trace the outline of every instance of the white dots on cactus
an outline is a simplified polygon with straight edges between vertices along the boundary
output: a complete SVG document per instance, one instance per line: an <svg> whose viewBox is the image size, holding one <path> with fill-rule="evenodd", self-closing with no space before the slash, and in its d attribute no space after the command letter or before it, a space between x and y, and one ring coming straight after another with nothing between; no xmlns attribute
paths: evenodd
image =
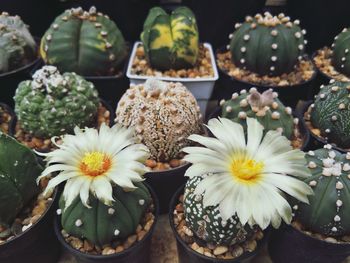
<svg viewBox="0 0 350 263"><path fill-rule="evenodd" d="M279 133L282 134L284 130L282 127L279 127L275 130Z"/></svg>
<svg viewBox="0 0 350 263"><path fill-rule="evenodd" d="M224 105L226 101L223 99L221 101L220 99L219 105L222 106Z"/></svg>
<svg viewBox="0 0 350 263"><path fill-rule="evenodd" d="M337 117L338 116L334 115L332 116L331 117L332 122L333 121L337 121Z"/></svg>
<svg viewBox="0 0 350 263"><path fill-rule="evenodd" d="M345 28L341 31L343 32L347 32L347 28Z"/></svg>
<svg viewBox="0 0 350 263"><path fill-rule="evenodd" d="M246 46L245 48L244 46L240 48L240 51L243 53L247 52L246 51Z"/></svg>
<svg viewBox="0 0 350 263"><path fill-rule="evenodd" d="M340 207L344 204L343 203L342 201L338 199L336 202L336 206L339 207Z"/></svg>
<svg viewBox="0 0 350 263"><path fill-rule="evenodd" d="M332 145L328 144L326 144L326 146L325 144L323 148L330 150L332 149Z"/></svg>
<svg viewBox="0 0 350 263"><path fill-rule="evenodd" d="M308 168L313 169L317 167L316 163L312 161L311 160L308 164Z"/></svg>
<svg viewBox="0 0 350 263"><path fill-rule="evenodd" d="M298 60L300 61L304 58L302 56L298 56Z"/></svg>
<svg viewBox="0 0 350 263"><path fill-rule="evenodd" d="M277 56L272 56L271 59L271 61L275 62L276 60L277 62Z"/></svg>
<svg viewBox="0 0 350 263"><path fill-rule="evenodd" d="M296 21L295 19L293 23L296 25L300 25L300 20L296 19Z"/></svg>
<svg viewBox="0 0 350 263"><path fill-rule="evenodd" d="M299 206L298 208L298 205L294 205L293 208L294 210L298 210Z"/></svg>
<svg viewBox="0 0 350 263"><path fill-rule="evenodd" d="M307 46L308 42L305 38L304 43L305 46L306 44Z"/></svg>
<svg viewBox="0 0 350 263"><path fill-rule="evenodd" d="M243 38L246 42L247 41L250 39L250 35L246 34L246 36L245 34Z"/></svg>
<svg viewBox="0 0 350 263"><path fill-rule="evenodd" d="M293 24L291 22L287 22L286 25L286 27L291 28L292 28Z"/></svg>
<svg viewBox="0 0 350 263"><path fill-rule="evenodd" d="M247 116L246 112L241 111L241 112L238 113L238 118L241 119L246 119L247 117Z"/></svg>
<svg viewBox="0 0 350 263"><path fill-rule="evenodd" d="M271 46L272 49L275 50L278 48L278 44L277 43L273 43Z"/></svg>
<svg viewBox="0 0 350 263"><path fill-rule="evenodd" d="M115 213L115 209L113 208L109 208L108 210L108 214L111 215L113 215Z"/></svg>
<svg viewBox="0 0 350 263"><path fill-rule="evenodd" d="M101 31L100 33L102 37L106 37L108 34L109 33L105 31Z"/></svg>
<svg viewBox="0 0 350 263"><path fill-rule="evenodd" d="M107 49L110 49L112 46L112 44L108 42L105 43L107 44L105 44Z"/></svg>
<svg viewBox="0 0 350 263"><path fill-rule="evenodd" d="M349 160L350 160L350 152L347 152L346 155L346 159Z"/></svg>
<svg viewBox="0 0 350 263"><path fill-rule="evenodd" d="M275 71L275 67L273 66L271 66L270 69L270 71Z"/></svg>
<svg viewBox="0 0 350 263"><path fill-rule="evenodd" d="M335 79L332 79L328 82L331 84L333 84L335 81Z"/></svg>
<svg viewBox="0 0 350 263"><path fill-rule="evenodd" d="M252 23L250 27L252 28L250 29L254 29L258 26L257 25L256 23Z"/></svg>
<svg viewBox="0 0 350 263"><path fill-rule="evenodd" d="M233 111L231 110L233 110L231 106L227 106L226 109L226 111L229 113Z"/></svg>
<svg viewBox="0 0 350 263"><path fill-rule="evenodd" d="M82 226L83 223L81 219L77 219L75 222L75 226L78 227Z"/></svg>
<svg viewBox="0 0 350 263"><path fill-rule="evenodd" d="M67 16L65 16L60 19L65 22L69 20L68 19Z"/></svg>
<svg viewBox="0 0 350 263"><path fill-rule="evenodd" d="M60 27L59 26L58 24L53 24L53 26L52 26L54 30L56 30Z"/></svg>
<svg viewBox="0 0 350 263"><path fill-rule="evenodd" d="M306 33L307 33L305 29L301 29L303 30L301 31L304 36Z"/></svg>
<svg viewBox="0 0 350 263"><path fill-rule="evenodd" d="M334 48L335 46L334 42L333 44L332 42L331 47Z"/></svg>
<svg viewBox="0 0 350 263"><path fill-rule="evenodd" d="M271 106L272 106L272 107L274 110L278 109L279 106L277 102L274 101Z"/></svg>
<svg viewBox="0 0 350 263"><path fill-rule="evenodd" d="M240 107L247 107L248 105L248 101L246 99L242 99L240 102Z"/></svg>
<svg viewBox="0 0 350 263"><path fill-rule="evenodd" d="M235 29L239 29L237 28L241 27L242 24L241 23L237 23L234 25Z"/></svg>
<svg viewBox="0 0 350 263"><path fill-rule="evenodd" d="M250 16L246 16L245 21L248 22L252 22L253 20L254 19Z"/></svg>
<svg viewBox="0 0 350 263"><path fill-rule="evenodd" d="M240 61L240 63L244 64L245 63L245 59L243 58L241 58Z"/></svg>
<svg viewBox="0 0 350 263"><path fill-rule="evenodd" d="M49 33L46 37L47 42L48 41L51 41L52 39L52 35L50 34Z"/></svg>
<svg viewBox="0 0 350 263"><path fill-rule="evenodd" d="M343 166L343 171L346 171L344 172L350 171L350 167L349 163L345 163Z"/></svg>
<svg viewBox="0 0 350 263"><path fill-rule="evenodd" d="M273 36L277 36L278 35L278 31L276 30L272 30L270 34Z"/></svg>
<svg viewBox="0 0 350 263"><path fill-rule="evenodd" d="M349 180L350 178L350 174L349 173L347 177L348 177Z"/></svg>
<svg viewBox="0 0 350 263"><path fill-rule="evenodd" d="M331 132L329 128L328 127L325 131L325 133L330 133Z"/></svg>
<svg viewBox="0 0 350 263"><path fill-rule="evenodd" d="M62 214L62 210L61 209L57 209L56 212L57 215L61 215Z"/></svg>
<svg viewBox="0 0 350 263"><path fill-rule="evenodd" d="M278 13L278 18L281 19L286 16L285 15L284 13L280 13L279 15Z"/></svg>
<svg viewBox="0 0 350 263"><path fill-rule="evenodd" d="M120 234L120 230L116 229L115 228L114 235L114 236L118 236Z"/></svg>
<svg viewBox="0 0 350 263"><path fill-rule="evenodd" d="M273 111L271 115L272 119L276 120L280 119L280 113L276 111L274 111L274 113Z"/></svg>
<svg viewBox="0 0 350 263"><path fill-rule="evenodd" d="M231 34L233 33L229 34L229 39L232 39L233 38L233 34Z"/></svg>
<svg viewBox="0 0 350 263"><path fill-rule="evenodd" d="M230 50L230 45L227 45L226 48L228 50Z"/></svg>
<svg viewBox="0 0 350 263"><path fill-rule="evenodd" d="M342 110L346 108L346 105L344 103L340 103L338 107L338 109Z"/></svg>
<svg viewBox="0 0 350 263"><path fill-rule="evenodd" d="M335 227L334 227L330 230L333 232L337 232L339 230Z"/></svg>
<svg viewBox="0 0 350 263"><path fill-rule="evenodd" d="M115 60L115 55L114 54L110 54L109 57L110 62L111 61Z"/></svg>
<svg viewBox="0 0 350 263"><path fill-rule="evenodd" d="M244 89L240 91L241 96L242 94L246 94L247 92L248 91Z"/></svg>
<svg viewBox="0 0 350 263"><path fill-rule="evenodd" d="M299 50L303 50L304 46L303 44L299 44L298 47Z"/></svg>
<svg viewBox="0 0 350 263"><path fill-rule="evenodd" d="M328 177L332 175L332 173L331 169L325 168L323 168L322 173L322 175Z"/></svg>
<svg viewBox="0 0 350 263"><path fill-rule="evenodd" d="M234 100L238 98L239 96L239 94L237 93L233 93L231 97L232 100Z"/></svg>
<svg viewBox="0 0 350 263"><path fill-rule="evenodd" d="M322 160L323 166L327 168L331 168L333 166L334 162L334 160L330 158L326 158Z"/></svg>
<svg viewBox="0 0 350 263"><path fill-rule="evenodd" d="M143 206L145 204L145 200L144 199L140 199L139 201L139 205Z"/></svg>
<svg viewBox="0 0 350 263"><path fill-rule="evenodd" d="M345 53L346 55L349 51L349 49L345 49Z"/></svg>
<svg viewBox="0 0 350 263"><path fill-rule="evenodd" d="M336 156L336 155L335 151L330 151L328 154L330 158L334 159Z"/></svg>
<svg viewBox="0 0 350 263"><path fill-rule="evenodd" d="M273 98L278 98L278 93L277 92L273 92L272 94Z"/></svg>
<svg viewBox="0 0 350 263"><path fill-rule="evenodd" d="M342 190L344 187L343 183L339 181L336 183L336 189L338 190Z"/></svg>
<svg viewBox="0 0 350 263"><path fill-rule="evenodd" d="M337 222L341 221L341 219L339 215L337 215L334 217L334 221Z"/></svg>
<svg viewBox="0 0 350 263"><path fill-rule="evenodd" d="M48 50L48 45L45 45L44 47L44 51L47 52Z"/></svg>
<svg viewBox="0 0 350 263"><path fill-rule="evenodd" d="M314 151L310 150L309 152L308 150L308 155L311 156L315 156L315 155Z"/></svg>
<svg viewBox="0 0 350 263"><path fill-rule="evenodd" d="M318 96L322 99L326 98L325 97L325 94L322 93Z"/></svg>
<svg viewBox="0 0 350 263"><path fill-rule="evenodd" d="M292 113L292 108L291 107L287 107L286 106L285 111L288 115L291 115Z"/></svg>
<svg viewBox="0 0 350 263"><path fill-rule="evenodd" d="M294 34L297 39L301 38L302 35L301 32L297 32Z"/></svg>
<svg viewBox="0 0 350 263"><path fill-rule="evenodd" d="M317 185L317 181L313 180L309 182L309 186L314 187Z"/></svg>

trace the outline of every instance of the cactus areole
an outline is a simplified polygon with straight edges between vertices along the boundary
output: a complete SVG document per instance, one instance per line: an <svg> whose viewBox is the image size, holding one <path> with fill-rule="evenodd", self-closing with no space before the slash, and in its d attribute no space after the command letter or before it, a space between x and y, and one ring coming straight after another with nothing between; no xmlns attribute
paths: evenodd
<svg viewBox="0 0 350 263"><path fill-rule="evenodd" d="M40 54L44 61L48 64L56 66L61 72L73 72L85 76L106 76L115 74L124 60L127 54L126 45L122 34L115 23L107 16L96 11L96 7L91 7L88 13L80 8L67 10L62 14L56 18L41 40L40 50Z"/></svg>
<svg viewBox="0 0 350 263"><path fill-rule="evenodd" d="M176 9L169 15L161 7L155 7L151 9L145 22L141 36L147 60L152 67L160 70L179 69L192 67L196 62L198 57L199 43L199 36L195 16L189 8L185 7L180 7Z"/></svg>
<svg viewBox="0 0 350 263"><path fill-rule="evenodd" d="M260 75L278 76L292 71L299 60L301 60L304 53L306 41L304 38L305 30L301 30L299 26L299 20L291 22L289 17L286 17L283 13L273 17L270 13L266 12L264 15L258 14L253 17L248 16L243 24L236 24L234 33L230 35L231 41L228 47L231 53L232 61L237 67L247 69Z"/></svg>
<svg viewBox="0 0 350 263"><path fill-rule="evenodd" d="M334 42L332 46L332 63L336 70L344 74L349 77L350 75L350 30L346 28L341 32L341 33L336 36Z"/></svg>

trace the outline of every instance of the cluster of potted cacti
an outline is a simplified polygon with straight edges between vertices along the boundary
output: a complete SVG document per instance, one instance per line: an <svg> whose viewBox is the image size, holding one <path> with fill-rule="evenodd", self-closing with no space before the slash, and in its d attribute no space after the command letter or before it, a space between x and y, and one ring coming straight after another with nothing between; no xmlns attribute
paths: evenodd
<svg viewBox="0 0 350 263"><path fill-rule="evenodd" d="M246 17L243 23L236 23L228 47L218 49L215 55L210 44L201 42L195 11L183 6L174 8L152 7L145 18L139 41L134 44L129 58L129 44L113 19L93 6L85 10L80 7L70 8L56 17L41 39L39 48L21 18L4 12L0 14L0 71L1 101L14 106L14 110L5 104L0 104L0 238L0 262L57 262L61 247L81 262L149 262L152 235L159 213L169 213L170 225L176 238L179 262L239 262L251 259L269 242L270 255L274 262L340 262L350 254L350 222L346 221L349 201L350 141L349 113L350 109L350 50L349 31L345 29L336 37L332 48L319 49L310 60L306 52L306 31L301 28L299 19L294 20L282 13L277 15L267 12ZM215 63L221 71L215 94L219 106L212 112L205 126L208 103L219 75ZM311 84L318 70L328 78L334 78L317 93ZM314 98L300 115L295 105L301 100L311 99L314 92ZM69 1L61 5L74 5Z"/></svg>

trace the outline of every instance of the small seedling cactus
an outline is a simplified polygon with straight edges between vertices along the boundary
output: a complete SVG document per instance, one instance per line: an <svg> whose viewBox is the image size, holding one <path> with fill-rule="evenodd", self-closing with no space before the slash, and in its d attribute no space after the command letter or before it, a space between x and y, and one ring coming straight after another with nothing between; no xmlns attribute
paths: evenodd
<svg viewBox="0 0 350 263"><path fill-rule="evenodd" d="M18 16L10 16L8 13L4 12L0 14L0 74L5 73L9 71L14 70L26 65L34 60L36 56L36 44L27 27L23 22Z"/></svg>
<svg viewBox="0 0 350 263"><path fill-rule="evenodd" d="M299 28L299 19L291 23L290 18L281 13L277 16L273 16L267 12L264 15L258 14L253 17L248 16L243 24L236 24L234 33L230 35L231 41L228 47L231 53L233 63L238 67L243 68L260 75L265 75L278 76L293 70L299 60L301 60L304 53L306 41L304 38L306 31Z"/></svg>
<svg viewBox="0 0 350 263"><path fill-rule="evenodd" d="M304 181L313 188L314 194L309 197L310 204L303 204L299 203L294 205L295 217L303 226L309 230L326 236L337 237L350 234L350 180L349 176L350 166L350 153L344 154L332 149L330 145L326 145L323 149L319 149L315 151L311 151L305 156L308 162L308 166L312 176Z"/></svg>
<svg viewBox="0 0 350 263"><path fill-rule="evenodd" d="M331 80L330 84L326 86L322 85L320 91L316 96L314 102L311 106L310 119L313 127L319 129L321 134L329 143L333 143L342 148L350 148L350 112L349 108L350 98L349 99L350 91L350 82L339 82Z"/></svg>
<svg viewBox="0 0 350 263"><path fill-rule="evenodd" d="M34 153L28 148L22 145L12 138L4 134L0 130L0 185L1 189L0 194L0 225L9 226L18 214L39 192L39 188L36 182L36 178L42 172L42 168L39 164Z"/></svg>
<svg viewBox="0 0 350 263"><path fill-rule="evenodd" d="M57 66L60 71L65 72L74 72L84 76L111 75L115 74L127 55L127 48L122 34L115 23L106 15L97 12L95 7L91 7L88 13L81 8L67 10L62 14L56 18L41 40L40 52L41 56L46 63L52 65Z"/></svg>
<svg viewBox="0 0 350 263"><path fill-rule="evenodd" d="M47 138L73 132L74 127L95 126L99 104L98 94L92 83L88 82L80 76L74 73L64 73L62 76L55 66L45 66L34 73L33 80L22 81L18 87L14 98L15 102L15 111L23 129L28 133L40 138Z"/></svg>
<svg viewBox="0 0 350 263"><path fill-rule="evenodd" d="M176 9L169 15L161 7L155 7L150 10L148 17L145 22L141 36L147 60L152 67L160 70L179 69L193 67L197 60L199 49L199 36L195 16L189 8L185 7L180 7Z"/></svg>
<svg viewBox="0 0 350 263"><path fill-rule="evenodd" d="M335 37L335 41L332 45L332 63L336 70L346 75L346 76L350 76L350 30L346 28L342 30L342 32Z"/></svg>
<svg viewBox="0 0 350 263"><path fill-rule="evenodd" d="M118 104L116 114L116 123L120 123L128 127L130 126L135 127L136 133L151 152L151 158L160 162L167 162L173 159L177 159L182 148L190 144L187 138L190 134L197 134L201 133L202 128L201 126L202 122L199 108L195 99L191 93L180 83L169 83L153 79L149 79L143 84L130 87L122 97Z"/></svg>
<svg viewBox="0 0 350 263"><path fill-rule="evenodd" d="M283 105L278 98L278 94L270 89L261 94L255 88L251 88L248 93L246 90L242 90L240 94L236 93L233 94L230 100L222 100L220 104L222 108L222 117L227 118L239 123L246 128L246 118L250 117L255 118L264 126L266 132L270 130L276 130L282 132L283 135L290 139L292 138L294 129L294 121L292 114L292 109Z"/></svg>

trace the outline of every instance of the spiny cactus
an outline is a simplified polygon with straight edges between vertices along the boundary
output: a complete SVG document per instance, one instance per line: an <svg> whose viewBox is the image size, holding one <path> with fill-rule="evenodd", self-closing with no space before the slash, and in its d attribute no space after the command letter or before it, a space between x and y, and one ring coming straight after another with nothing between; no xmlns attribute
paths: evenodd
<svg viewBox="0 0 350 263"><path fill-rule="evenodd" d="M127 54L126 44L122 35L116 24L105 15L96 11L96 7L91 7L88 13L80 8L67 10L62 14L56 18L41 40L40 52L41 56L46 63L57 66L60 71L65 72L73 72L85 76L108 75L115 74L120 65L124 60Z"/></svg>
<svg viewBox="0 0 350 263"><path fill-rule="evenodd" d="M311 151L305 156L308 162L308 166L312 174L312 176L305 180L314 190L314 195L309 197L310 204L296 204L294 207L296 219L300 221L307 229L324 235L337 237L350 234L350 180L349 176L350 166L350 153L342 154L335 150L332 150L330 145L326 145L323 149L319 149L315 151Z"/></svg>
<svg viewBox="0 0 350 263"><path fill-rule="evenodd" d="M283 105L278 98L278 94L270 89L261 94L255 88L251 88L248 94L246 90L242 90L240 94L236 93L233 94L231 99L226 101L222 100L220 104L222 108L222 117L228 118L235 122L238 122L246 128L246 118L251 117L256 118L264 127L266 132L270 130L278 130L283 132L281 133L289 139L292 137L294 128L294 122L292 114L292 109Z"/></svg>
<svg viewBox="0 0 350 263"><path fill-rule="evenodd" d="M266 75L277 76L292 71L299 60L301 60L304 52L306 41L304 38L305 30L301 30L298 19L291 23L290 18L281 13L277 16L273 16L267 12L264 15L258 14L253 17L248 16L243 24L236 24L234 33L230 35L231 41L228 47L231 53L233 63L237 66L251 71L260 75Z"/></svg>
<svg viewBox="0 0 350 263"><path fill-rule="evenodd" d="M197 61L199 46L199 36L195 16L189 8L185 7L180 7L176 9L169 16L161 7L153 7L150 11L144 24L143 31L141 35L141 39L143 43L146 57L150 65L154 68L162 70L173 69L179 69L192 67Z"/></svg>
<svg viewBox="0 0 350 263"><path fill-rule="evenodd" d="M332 80L328 86L321 86L320 91L316 97L314 102L311 106L310 119L313 127L320 129L321 135L327 139L329 143L333 143L342 148L350 148L350 111L349 107L350 103L350 82L337 82Z"/></svg>
<svg viewBox="0 0 350 263"><path fill-rule="evenodd" d="M204 178L204 176L196 176L198 177L189 178L185 186L184 201L184 205L185 217L187 225L196 235L199 238L209 243L224 245L232 245L241 243L247 240L254 232L254 228L251 228L248 223L243 227L238 217L234 216L225 221L222 218L219 211L219 205L203 208L203 194L197 195L194 193L197 186Z"/></svg>
<svg viewBox="0 0 350 263"><path fill-rule="evenodd" d="M33 81L29 80L21 82L18 87L14 98L15 102L15 111L23 129L27 132L37 137L44 138L48 138L72 132L75 126L83 127L86 126L95 126L99 104L98 94L92 83L88 82L80 76L74 73L64 73L62 76L55 66L45 66L33 75Z"/></svg>
<svg viewBox="0 0 350 263"><path fill-rule="evenodd" d="M200 111L194 96L180 83L169 83L153 79L149 79L143 84L130 87L122 97L118 104L116 114L116 123L120 123L127 127L132 126L136 127L136 132L142 141L150 150L152 159L162 162L177 158L182 148L189 145L190 141L186 138L192 134L198 134L202 132Z"/></svg>
<svg viewBox="0 0 350 263"><path fill-rule="evenodd" d="M71 235L78 237L85 238L95 245L102 246L109 243L115 239L123 239L135 233L135 231L146 210L149 206L152 199L150 193L143 183L134 183L137 189L133 191L124 191L120 186L114 186L113 191L113 196L115 200L110 206L106 205L95 197L90 194L89 201L90 208L83 205L78 195L72 204L65 209L65 202L62 194L59 204L60 210L62 212L61 223L64 230Z"/></svg>
<svg viewBox="0 0 350 263"><path fill-rule="evenodd" d="M39 191L39 188L36 183L36 178L42 172L42 168L39 164L34 153L28 148L22 145L12 138L4 134L0 130L0 212L0 225L10 225L24 206L26 206Z"/></svg>
<svg viewBox="0 0 350 263"><path fill-rule="evenodd" d="M35 59L36 49L36 44L27 27L23 22L18 16L9 16L9 13L3 12L0 16L0 74L22 67L31 62Z"/></svg>
<svg viewBox="0 0 350 263"><path fill-rule="evenodd" d="M346 75L346 76L350 76L350 52L349 54L350 48L350 30L346 28L344 28L342 32L335 37L335 41L332 45L332 63L336 70Z"/></svg>

